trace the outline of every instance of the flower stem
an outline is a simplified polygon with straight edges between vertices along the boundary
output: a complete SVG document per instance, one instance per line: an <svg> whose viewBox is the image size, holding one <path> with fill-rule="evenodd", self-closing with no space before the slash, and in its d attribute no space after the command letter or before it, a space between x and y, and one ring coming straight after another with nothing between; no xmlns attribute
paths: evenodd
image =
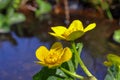
<svg viewBox="0 0 120 80"><path fill-rule="evenodd" d="M73 50L74 50L76 57L80 65L83 70L87 75L88 76L93 76L87 68L81 59L79 53L78 55L78 51L76 49L74 41L72 42L71 42Z"/></svg>
<svg viewBox="0 0 120 80"><path fill-rule="evenodd" d="M74 72L75 71L74 66L72 62L72 60L70 60L66 63L68 63L69 70L72 72Z"/></svg>
<svg viewBox="0 0 120 80"><path fill-rule="evenodd" d="M73 77L75 77L81 80L85 79L84 78L84 77L75 73L69 71L64 68L60 67L61 70L66 73L72 76Z"/></svg>

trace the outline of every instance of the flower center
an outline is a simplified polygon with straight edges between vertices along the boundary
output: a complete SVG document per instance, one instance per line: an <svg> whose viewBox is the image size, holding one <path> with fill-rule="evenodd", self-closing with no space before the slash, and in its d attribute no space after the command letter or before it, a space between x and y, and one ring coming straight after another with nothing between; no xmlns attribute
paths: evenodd
<svg viewBox="0 0 120 80"><path fill-rule="evenodd" d="M48 64L54 64L58 62L58 58L59 59L57 54L55 53L50 53L47 57L46 55L45 62Z"/></svg>

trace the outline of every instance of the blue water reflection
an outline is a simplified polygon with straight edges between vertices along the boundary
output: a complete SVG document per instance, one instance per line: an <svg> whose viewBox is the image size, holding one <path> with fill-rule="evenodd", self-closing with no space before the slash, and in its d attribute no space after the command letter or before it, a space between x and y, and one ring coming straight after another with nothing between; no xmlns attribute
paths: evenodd
<svg viewBox="0 0 120 80"><path fill-rule="evenodd" d="M35 55L35 51L40 45L44 45L48 47L49 47L49 42L42 42L38 39L35 37L27 38L23 38L17 37L13 32L12 34L13 38L17 41L17 45L14 45L8 41L5 41L0 44L1 45L0 48L0 80L32 80L32 76L37 72L40 70L40 66L34 63L34 62L36 59Z"/></svg>

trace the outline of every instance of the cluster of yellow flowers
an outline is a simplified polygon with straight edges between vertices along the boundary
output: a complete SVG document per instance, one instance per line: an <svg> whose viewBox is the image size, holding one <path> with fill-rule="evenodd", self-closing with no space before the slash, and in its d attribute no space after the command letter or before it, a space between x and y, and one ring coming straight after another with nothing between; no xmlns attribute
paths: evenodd
<svg viewBox="0 0 120 80"><path fill-rule="evenodd" d="M38 60L41 60L36 62L39 64L40 64L44 66L48 66L50 68L56 67L61 65L61 64L70 60L72 56L72 53L69 47L67 47L63 48L62 44L59 42L55 42L50 49L49 51L45 46L40 46L36 51L36 56ZM65 40L68 41L73 41L81 37L85 33L90 30L94 29L96 25L95 23L90 24L84 29L82 22L79 20L74 20L70 25L68 28L68 29L64 26L58 26L50 28L55 32L49 32L49 34L59 39Z"/></svg>

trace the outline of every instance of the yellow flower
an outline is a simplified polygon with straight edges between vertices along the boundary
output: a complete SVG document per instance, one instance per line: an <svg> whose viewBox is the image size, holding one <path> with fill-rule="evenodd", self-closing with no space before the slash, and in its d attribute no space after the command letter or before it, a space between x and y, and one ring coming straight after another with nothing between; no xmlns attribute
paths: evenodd
<svg viewBox="0 0 120 80"><path fill-rule="evenodd" d="M108 66L116 65L120 65L120 57L114 54L108 54L107 57L108 61L106 61L105 60L104 65L110 67Z"/></svg>
<svg viewBox="0 0 120 80"><path fill-rule="evenodd" d="M84 30L82 22L79 20L74 20L70 25L68 28L68 30L66 27L62 26L51 27L51 28L54 32L55 33L50 32L49 34L50 34L58 38L59 39L67 40L68 41L72 41L79 38L86 32L95 28L96 24L95 23L89 24Z"/></svg>
<svg viewBox="0 0 120 80"><path fill-rule="evenodd" d="M52 46L50 50L49 50L44 46L40 46L36 51L36 56L38 60L39 60L41 61L37 61L37 63L43 65L44 66L48 66L48 68L51 68L59 66L63 63L69 61L71 59L72 55L72 54L71 50L67 47L63 48L62 44L59 42L55 42Z"/></svg>

